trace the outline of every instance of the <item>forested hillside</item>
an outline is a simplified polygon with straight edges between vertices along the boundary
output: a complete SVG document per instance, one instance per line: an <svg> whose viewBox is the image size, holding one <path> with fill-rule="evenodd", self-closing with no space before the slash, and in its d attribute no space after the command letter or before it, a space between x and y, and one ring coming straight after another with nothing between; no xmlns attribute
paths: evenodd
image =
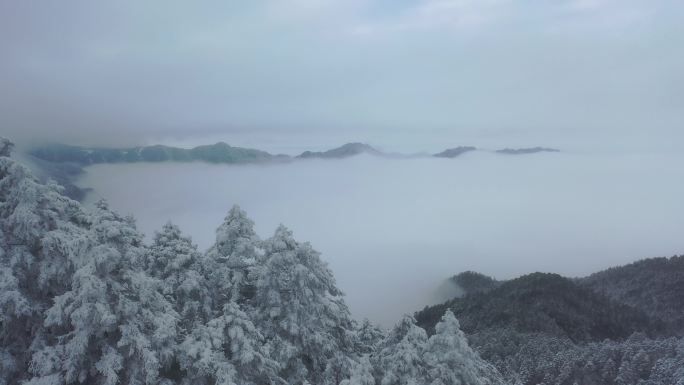
<svg viewBox="0 0 684 385"><path fill-rule="evenodd" d="M146 244L132 217L122 217L101 201L91 210L62 195L57 185L41 185L26 168L10 158L11 142L0 141L0 384L54 385L63 384L343 384L347 385L456 384L489 385L505 383L498 371L471 349L452 312L444 312L431 337L408 315L387 332L368 322L359 323L353 320L330 270L310 244L296 241L291 231L281 225L269 239L258 239L251 221L239 207L233 207L217 230L215 244L204 253L172 223L159 230L150 244Z"/></svg>
<svg viewBox="0 0 684 385"><path fill-rule="evenodd" d="M441 313L452 311L458 317L471 345L488 361L496 366L509 381L528 385L537 384L684 384L684 343L679 330L673 327L684 315L684 302L678 299L681 294L677 289L684 272L679 268L681 257L640 261L631 265L610 269L582 279L573 280L556 274L535 273L507 281L498 281L476 272L465 272L451 278L460 288L464 295L441 304L426 308L415 314L419 325L431 333Z"/></svg>
<svg viewBox="0 0 684 385"><path fill-rule="evenodd" d="M675 256L668 258L654 258L642 260L628 265L611 268L591 275L578 281L581 285L621 303L629 305L665 322L678 335L684 334L684 256Z"/></svg>
<svg viewBox="0 0 684 385"><path fill-rule="evenodd" d="M451 308L459 316L465 331L471 333L491 329L510 328L522 332L540 332L559 337L567 338L575 342L625 338L638 331L660 334L662 326L638 310L612 301L576 284L571 280L555 274L541 273L534 273L503 283L496 288L485 292L475 292L462 298L457 298L433 309L435 315ZM439 317L429 322L430 309L420 313L419 321L430 330Z"/></svg>
<svg viewBox="0 0 684 385"><path fill-rule="evenodd" d="M494 289L502 283L493 278L477 272L471 271L466 271L453 276L450 280L465 294L485 293Z"/></svg>

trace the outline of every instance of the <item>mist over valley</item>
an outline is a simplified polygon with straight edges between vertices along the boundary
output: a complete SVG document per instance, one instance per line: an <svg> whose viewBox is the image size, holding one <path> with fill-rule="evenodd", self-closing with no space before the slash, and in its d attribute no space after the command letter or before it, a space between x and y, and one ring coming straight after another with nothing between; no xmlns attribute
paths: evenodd
<svg viewBox="0 0 684 385"><path fill-rule="evenodd" d="M149 238L169 220L178 225L204 250L214 242L213 232L233 204L238 204L255 220L257 233L266 239L281 222L291 228L297 237L310 241L333 270L355 316L389 325L401 315L445 299L441 284L447 277L471 269L504 279L535 271L554 272L569 276L582 276L613 265L631 262L639 258L672 255L682 248L680 230L684 224L684 207L679 203L684 192L684 170L670 166L683 156L671 153L629 153L615 154L568 152L540 153L516 156L473 150L454 159L432 158L386 158L364 154L344 159L310 159L289 163L230 165L199 163L167 163L104 164L87 167L78 185L94 189L85 200L90 203L105 197L115 209L135 216L139 227Z"/></svg>

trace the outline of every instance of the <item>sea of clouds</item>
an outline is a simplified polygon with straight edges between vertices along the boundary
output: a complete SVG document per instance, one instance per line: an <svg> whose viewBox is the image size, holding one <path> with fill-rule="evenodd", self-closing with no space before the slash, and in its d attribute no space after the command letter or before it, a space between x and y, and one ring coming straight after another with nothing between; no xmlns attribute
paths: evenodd
<svg viewBox="0 0 684 385"><path fill-rule="evenodd" d="M158 163L91 166L79 184L94 188L87 201L106 198L116 210L136 216L140 229L149 237L169 219L180 226L203 250L212 244L215 230L233 203L241 206L255 222L259 236L269 237L280 222L291 228L299 241L310 241L333 271L354 315L390 325L401 315L445 299L444 279L464 270L476 270L502 280L535 271L557 272L569 276L581 276L607 267L647 257L666 256L684 252L684 156L673 153L546 153L513 157L478 150L455 159L421 158L391 159L364 155L342 160L306 160L283 164L231 166L200 163Z"/></svg>

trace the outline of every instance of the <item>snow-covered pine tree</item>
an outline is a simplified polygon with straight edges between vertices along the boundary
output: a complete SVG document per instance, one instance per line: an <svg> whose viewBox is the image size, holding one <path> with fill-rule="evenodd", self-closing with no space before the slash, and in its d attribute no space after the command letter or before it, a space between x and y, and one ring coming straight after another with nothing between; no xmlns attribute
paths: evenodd
<svg viewBox="0 0 684 385"><path fill-rule="evenodd" d="M198 323L207 321L212 316L211 309L211 298L209 289L202 264L203 260L201 255L189 237L183 236L180 229L172 223L167 223L161 230L155 234L153 243L144 254L145 271L152 277L159 279L162 285L162 292L167 300L174 305L174 309L180 316L180 326L185 332L181 334L186 334Z"/></svg>
<svg viewBox="0 0 684 385"><path fill-rule="evenodd" d="M0 138L0 374L0 382L15 383L26 377L28 370L26 364L34 352L41 347L46 336L43 324L44 312L52 303L53 297L64 293L69 287L74 268L73 262L82 253L88 221L79 204L61 195L57 186L40 184L31 174L29 170L9 157L13 145L8 139Z"/></svg>
<svg viewBox="0 0 684 385"><path fill-rule="evenodd" d="M0 137L0 157L9 157L14 147L14 143L9 140L9 139L2 137Z"/></svg>
<svg viewBox="0 0 684 385"><path fill-rule="evenodd" d="M468 345L466 337L460 329L459 322L451 311L447 310L441 320L435 327L435 334L430 337L426 343L423 358L428 371L428 377L431 384L450 385L496 385L503 384L503 380L495 368L485 361Z"/></svg>
<svg viewBox="0 0 684 385"><path fill-rule="evenodd" d="M35 377L28 384L67 384L76 382L111 385L122 383L129 384L157 384L160 380L160 371L173 362L175 352L177 315L172 306L161 293L160 282L148 276L142 269L142 236L137 230L131 218L123 218L110 210L104 202L99 202L91 217L91 228L88 234L88 249L82 259L77 263L70 290L56 297L53 305L46 313L45 324L54 335L49 344L33 356L31 370Z"/></svg>
<svg viewBox="0 0 684 385"><path fill-rule="evenodd" d="M348 355L352 352L352 322L341 291L337 288L332 274L325 263L320 260L319 255L308 243L300 244L293 239L291 231L281 225L276 231L273 237L265 241L265 254L256 274L256 293L254 303L258 326L272 346L272 357L281 364L281 376L290 384L302 383L307 380L313 383L320 384L324 383L323 374L326 369L326 363L340 353Z"/></svg>
<svg viewBox="0 0 684 385"><path fill-rule="evenodd" d="M606 361L605 361L600 369L601 379L606 382L610 382L614 381L614 380L617 375L617 367L615 363L612 358L608 357Z"/></svg>
<svg viewBox="0 0 684 385"><path fill-rule="evenodd" d="M321 385L338 385L345 379L350 378L353 369L356 363L354 360L356 354L350 354L350 351L340 351L333 353L332 357L327 359L325 369L323 373Z"/></svg>
<svg viewBox="0 0 684 385"><path fill-rule="evenodd" d="M254 230L254 223L239 206L235 205L231 209L220 226L216 231L216 242L206 254L205 266L210 284L214 293L215 309L220 312L225 304L232 300L244 303L253 296L254 284L250 279L249 273L256 263L259 256L259 247L261 243Z"/></svg>
<svg viewBox="0 0 684 385"><path fill-rule="evenodd" d="M385 331L371 322L366 317L356 329L356 342L357 346L355 350L361 354L367 354L376 350L381 342L387 337Z"/></svg>
<svg viewBox="0 0 684 385"><path fill-rule="evenodd" d="M236 302L228 302L224 307L221 315L211 320L205 325L199 325L193 328L180 347L180 362L185 374L180 384L195 385L249 385L285 383L277 377L279 365L268 356L269 349L263 337L246 314L242 311Z"/></svg>
<svg viewBox="0 0 684 385"><path fill-rule="evenodd" d="M351 374L349 379L346 379L341 382L340 385L374 385L376 384L375 380L373 376L373 368L370 362L368 355L364 355L360 357L359 361L354 363L351 370Z"/></svg>
<svg viewBox="0 0 684 385"><path fill-rule="evenodd" d="M644 381L644 384L649 385L656 385L660 384L671 383L674 385L684 385L684 338L679 338L679 341L672 341L674 348L674 352L658 360L655 364L648 381Z"/></svg>
<svg viewBox="0 0 684 385"><path fill-rule="evenodd" d="M395 326L381 345L380 351L373 357L376 370L376 376L380 381L380 385L415 385L428 384L427 369L423 357L423 352L428 338L425 330L417 326L412 316L406 315Z"/></svg>

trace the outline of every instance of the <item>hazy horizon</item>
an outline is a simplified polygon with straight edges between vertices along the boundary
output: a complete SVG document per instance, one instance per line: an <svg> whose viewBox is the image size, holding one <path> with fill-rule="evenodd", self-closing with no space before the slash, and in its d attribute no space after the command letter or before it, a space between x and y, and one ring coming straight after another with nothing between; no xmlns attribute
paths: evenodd
<svg viewBox="0 0 684 385"><path fill-rule="evenodd" d="M681 128L684 121L684 39L684 9L675 0L563 0L551 3L502 0L424 0L408 1L362 0L347 2L316 0L230 2L202 1L198 3L124 1L112 5L76 0L55 4L48 2L0 2L0 34L10 38L0 40L4 60L0 62L0 132L16 141L53 140L76 144L121 145L160 143L203 143L222 140L232 144L284 151L296 145L321 149L352 141L366 142L390 151L435 151L458 145L550 146L564 148L673 149L684 139Z"/></svg>

